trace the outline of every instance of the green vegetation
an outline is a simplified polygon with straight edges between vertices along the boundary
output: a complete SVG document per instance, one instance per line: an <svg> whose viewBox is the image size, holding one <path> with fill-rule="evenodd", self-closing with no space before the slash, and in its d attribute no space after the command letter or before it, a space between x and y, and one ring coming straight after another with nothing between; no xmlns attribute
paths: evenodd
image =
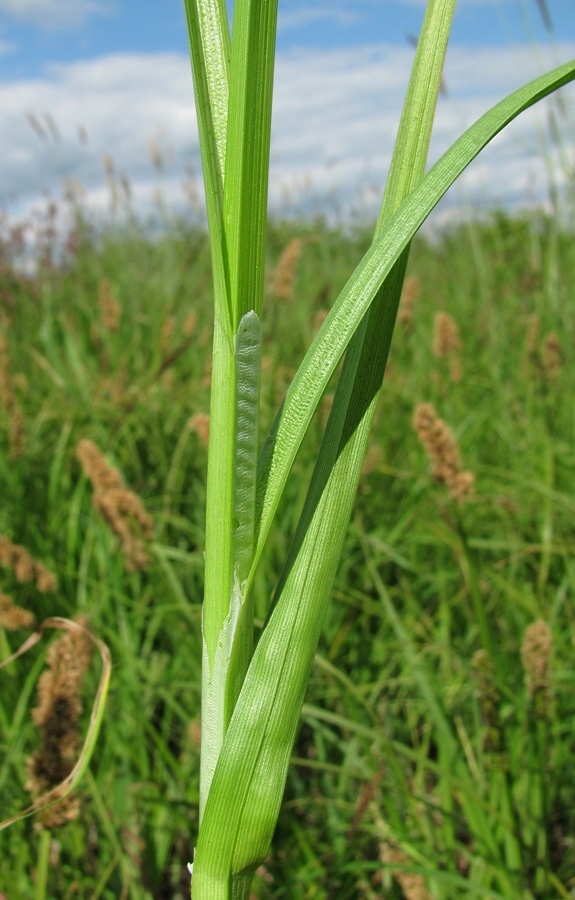
<svg viewBox="0 0 575 900"><path fill-rule="evenodd" d="M572 235L536 213L517 218L500 215L413 243L400 315L353 514L312 674L273 847L253 885L258 897L435 897L568 898L575 885L575 809L573 625L573 448L575 444L572 291L575 269ZM206 455L205 428L209 407L212 307L210 252L205 234L182 226L153 242L137 227L92 239L81 218L65 264L50 266L50 246L34 277L15 273L6 245L0 278L0 476L3 487L0 531L57 577L57 591L43 591L3 564L0 591L37 616L83 616L112 652L113 673L104 722L89 773L79 788L81 816L38 833L31 817L0 833L0 889L8 897L173 898L190 896L187 869L198 830L200 673ZM371 241L371 233L331 229L320 222L272 223L267 241L261 423L267 429L312 335ZM28 806L26 763L40 740L30 714L43 661L42 645L0 672L0 790L3 819ZM256 623L261 625L296 524L330 408L331 386L295 464L254 584ZM79 442L88 440L98 447L154 521L151 541L139 525L145 554L132 558L93 503L94 489L75 455ZM457 439L463 471L474 473L474 490L459 503L432 475L432 465L413 427L414 410L430 403ZM96 658L85 686L84 731L100 673ZM2 658L22 642L28 631L1 631Z"/></svg>
<svg viewBox="0 0 575 900"><path fill-rule="evenodd" d="M214 326L206 503L204 600L202 612L202 675L199 831L194 853L192 891L195 900L247 900L255 872L266 861L278 820L308 683L336 573L340 563L388 357L412 239L433 208L469 163L516 116L575 77L575 62L568 63L542 76L500 101L460 136L426 174L426 162L455 0L428 0L416 50L372 244L349 277L296 370L260 450L258 444L260 403L262 318L265 323L264 274L271 111L277 0L239 0L234 7L232 29L224 0L185 0L204 181L214 289ZM260 562L297 455L342 359L342 365L305 499L275 586L269 592L269 607L262 632L254 643L255 583ZM462 502L472 489L474 474L463 469L454 436L429 402L416 407L413 426L432 461L434 476L446 485L454 502ZM448 759L456 790L465 794L464 806L486 846L496 853L497 844L484 817L467 794L474 783L466 767L455 761L455 742L439 706L430 702L440 739L439 759ZM491 709L498 698L495 685L494 647L480 584L468 557L464 563L483 654L476 666ZM459 341L456 325L445 313L438 326L438 356L455 349ZM547 672L550 640L545 623L539 623L539 665ZM490 869L471 880L482 890L494 888L501 877ZM520 864L521 849L515 839L506 850L506 862L514 871ZM506 780L502 781L500 806L509 821L512 800ZM428 701L432 699L423 670L418 670ZM505 890L514 889L512 875L501 882ZM410 642L396 618L406 648Z"/></svg>

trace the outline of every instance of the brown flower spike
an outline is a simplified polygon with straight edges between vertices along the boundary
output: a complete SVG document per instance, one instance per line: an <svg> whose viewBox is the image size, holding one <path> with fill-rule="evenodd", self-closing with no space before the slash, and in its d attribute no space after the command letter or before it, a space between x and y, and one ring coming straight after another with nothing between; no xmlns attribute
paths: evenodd
<svg viewBox="0 0 575 900"><path fill-rule="evenodd" d="M40 678L38 686L38 706L33 710L32 718L41 735L41 743L39 748L27 762L28 778L26 786L34 798L38 798L65 780L74 767L80 743L79 732L79 720L82 712L81 691L82 682L89 665L92 645L88 632L84 628L65 633L51 644L47 657L47 668ZM53 828L77 817L79 809L78 799L69 795L59 803L40 812L40 822L46 828Z"/></svg>
<svg viewBox="0 0 575 900"><path fill-rule="evenodd" d="M463 471L458 447L454 437L445 422L439 418L432 404L426 403L419 403L414 411L413 426L433 466L433 477L438 481L445 484L454 500L460 501L467 497L473 492L474 476L472 472Z"/></svg>
<svg viewBox="0 0 575 900"><path fill-rule="evenodd" d="M551 683L550 674L551 664L552 638L551 629L547 623L540 619L534 622L526 629L521 649L521 654L525 675L525 682L529 699L533 704L536 715L545 719L549 713L551 702Z"/></svg>
<svg viewBox="0 0 575 900"><path fill-rule="evenodd" d="M393 863L408 867L413 864L409 857L399 848L394 847L384 842L380 850L381 859L383 863L391 868L392 875L399 884L402 891L403 895L406 900L431 900L431 895L427 889L423 878L420 874L409 872L402 868L398 869L392 869Z"/></svg>
<svg viewBox="0 0 575 900"><path fill-rule="evenodd" d="M33 559L24 546L14 544L6 535L0 535L0 565L13 570L18 583L35 582L37 588L41 593L57 591L57 582L55 576L41 563Z"/></svg>
<svg viewBox="0 0 575 900"><path fill-rule="evenodd" d="M144 569L150 561L142 539L151 540L153 536L153 521L146 512L140 499L136 494L124 486L119 471L108 464L95 444L88 440L81 440L77 446L76 455L82 466L83 472L93 485L93 505L109 525L120 541L127 569L131 571Z"/></svg>
<svg viewBox="0 0 575 900"><path fill-rule="evenodd" d="M98 287L98 302L102 325L107 332L117 332L119 328L122 312L122 307L112 291L110 283L106 278L100 280Z"/></svg>
<svg viewBox="0 0 575 900"><path fill-rule="evenodd" d="M10 631L16 630L22 628L29 629L33 628L35 621L35 617L33 613L15 604L10 596L0 592L0 627Z"/></svg>
<svg viewBox="0 0 575 900"><path fill-rule="evenodd" d="M461 349L462 344L457 325L452 316L444 312L439 312L435 315L434 324L434 334L433 351L435 356L439 358L444 358Z"/></svg>
<svg viewBox="0 0 575 900"><path fill-rule="evenodd" d="M273 286L274 293L278 298L287 300L291 299L294 287L297 265L304 243L304 239L300 237L296 237L291 239L284 249L279 259L275 272Z"/></svg>

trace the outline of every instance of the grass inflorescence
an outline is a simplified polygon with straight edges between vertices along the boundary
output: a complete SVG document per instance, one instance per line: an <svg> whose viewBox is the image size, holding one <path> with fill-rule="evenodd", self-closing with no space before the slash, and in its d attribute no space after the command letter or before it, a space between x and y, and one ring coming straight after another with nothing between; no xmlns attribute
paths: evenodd
<svg viewBox="0 0 575 900"><path fill-rule="evenodd" d="M353 517L312 677L273 848L253 887L258 897L475 897L532 898L567 897L575 885L573 623L573 361L565 350L574 340L569 304L575 269L572 237L535 213L514 219L501 213L482 223L457 226L432 240L415 240L384 388ZM50 839L47 896L170 898L189 896L187 870L197 829L202 584L206 445L209 420L211 301L209 251L205 234L181 226L154 242L140 229L79 240L62 265L38 268L33 276L10 270L0 320L0 465L4 490L0 537L0 592L23 612L18 634L47 615L88 616L92 631L110 645L114 666L110 699L90 774L79 788L80 816L62 824ZM345 232L318 222L272 223L268 242L262 421L267 428L300 357L352 268L370 243L369 231ZM20 660L1 673L0 788L6 817L27 806L31 759L37 760L39 712L31 713L42 658ZM321 421L304 442L256 581L255 608L264 612L317 451ZM31 896L37 883L38 838L30 818L0 833L0 890L10 897ZM85 728L85 715L73 699L74 729ZM17 408L24 440L15 445L13 420ZM2 623L3 655L16 640Z"/></svg>

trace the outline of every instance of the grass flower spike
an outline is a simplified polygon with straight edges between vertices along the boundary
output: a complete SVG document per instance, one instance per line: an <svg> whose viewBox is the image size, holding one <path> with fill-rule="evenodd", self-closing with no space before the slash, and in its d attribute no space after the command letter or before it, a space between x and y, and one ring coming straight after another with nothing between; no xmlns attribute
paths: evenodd
<svg viewBox="0 0 575 900"><path fill-rule="evenodd" d="M528 696L539 716L546 717L549 711L551 699L551 684L550 680L551 668L552 635L549 625L542 620L537 620L528 627L525 633L521 649L521 655L525 673L525 682Z"/></svg>
<svg viewBox="0 0 575 900"><path fill-rule="evenodd" d="M472 472L462 470L462 466L459 449L451 431L443 420L438 417L432 404L422 403L416 407L413 418L413 426L432 464L432 474L437 481L446 485L453 499L459 502L467 497L473 492L474 484L474 476Z"/></svg>
<svg viewBox="0 0 575 900"><path fill-rule="evenodd" d="M147 514L139 497L132 491L125 487L118 470L108 464L95 444L88 440L82 440L78 445L76 454L86 476L91 481L94 488L93 503L95 508L103 517L119 540L128 571L145 569L150 561L143 540L151 540L153 536L153 523L151 517Z"/></svg>
<svg viewBox="0 0 575 900"><path fill-rule="evenodd" d="M5 594L0 592L0 628L4 628L9 631L20 629L20 628L29 629L33 627L35 622L35 615L29 610L23 608L14 603L11 597Z"/></svg>
<svg viewBox="0 0 575 900"><path fill-rule="evenodd" d="M40 678L38 689L38 705L33 712L33 720L41 735L41 745L28 762L28 778L27 787L33 798L37 799L65 780L75 764L80 744L79 721L82 710L81 693L83 679L90 663L92 644L85 630L85 623L80 623L83 629L66 632L52 643L47 656L47 669ZM79 808L77 797L69 794L63 801L40 812L40 821L45 828L54 828L78 816Z"/></svg>
<svg viewBox="0 0 575 900"><path fill-rule="evenodd" d="M434 332L433 353L439 358L443 358L460 349L462 345L457 325L453 317L443 311L436 314L434 322Z"/></svg>
<svg viewBox="0 0 575 900"><path fill-rule="evenodd" d="M34 582L41 593L57 591L57 580L53 573L37 560L33 559L25 547L15 544L5 535L0 535L0 565L13 570L17 581L21 583Z"/></svg>

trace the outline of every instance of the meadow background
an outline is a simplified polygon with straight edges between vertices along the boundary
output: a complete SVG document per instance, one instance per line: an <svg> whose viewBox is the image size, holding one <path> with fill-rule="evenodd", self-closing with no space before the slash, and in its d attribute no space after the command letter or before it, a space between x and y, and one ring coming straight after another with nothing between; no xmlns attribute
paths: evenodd
<svg viewBox="0 0 575 900"><path fill-rule="evenodd" d="M572 232L551 216L532 211L512 217L502 211L415 241L380 408L310 687L273 850L256 883L256 897L570 897L575 889L575 702L573 660L574 371L572 297L575 269ZM45 566L58 582L38 585L3 552L2 593L36 616L84 616L112 651L112 689L93 761L79 791L78 816L50 832L46 897L185 897L197 822L204 492L210 377L211 291L209 251L205 232L183 220L160 235L137 223L96 231L79 209L65 247L49 220L38 237L34 274L24 274L10 263L18 251L18 233L2 245L0 340L0 534ZM370 240L369 228L330 226L321 216L303 221L274 221L269 233L262 403L264 423L269 423L310 338ZM45 654L40 647L2 672L0 782L3 818L28 805L26 762L40 741L30 713ZM95 487L83 472L76 451L91 440L153 522L132 530L139 551L116 535L94 504ZM302 449L259 576L256 600L263 615L301 505L324 421L320 415ZM462 469L473 474L474 490L461 502L433 477L433 466L413 427L414 409L430 402L458 443ZM0 888L9 899L35 896L41 835L33 818L0 832ZM97 659L85 683L85 720L98 681ZM1 631L3 656L28 632Z"/></svg>

